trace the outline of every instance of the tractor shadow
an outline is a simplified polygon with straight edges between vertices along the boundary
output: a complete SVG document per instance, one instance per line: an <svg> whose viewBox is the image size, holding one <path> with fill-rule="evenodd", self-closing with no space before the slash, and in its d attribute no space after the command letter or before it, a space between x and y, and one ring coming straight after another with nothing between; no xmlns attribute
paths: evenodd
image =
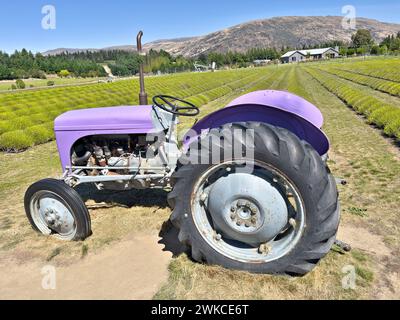
<svg viewBox="0 0 400 320"><path fill-rule="evenodd" d="M175 258L179 256L184 253L189 253L188 247L181 243L180 242L178 237L179 233L179 230L175 227L173 225L169 219L168 221L164 222L164 223L159 234L160 239L158 243L163 245L165 246L163 250L163 251L172 253L173 257Z"/></svg>
<svg viewBox="0 0 400 320"><path fill-rule="evenodd" d="M131 208L137 206L152 208L156 207L160 209L164 209L168 207L167 196L167 192L155 189L123 191L110 191L106 190L100 191L94 186L88 185L81 185L76 188L77 191L90 210L103 209L118 207L125 208ZM177 257L182 254L188 252L188 249L185 245L181 244L178 238L179 232L168 219L163 224L159 233L160 239L158 243L164 246L163 251L172 253L173 257Z"/></svg>
<svg viewBox="0 0 400 320"><path fill-rule="evenodd" d="M153 189L143 190L115 191L104 190L100 191L94 186L90 185L81 185L76 190L79 194L84 202L90 201L96 203L92 205L88 205L89 209L95 210L96 209L116 207L131 208L136 206L149 207L157 207L161 209L164 209L168 207L167 198L167 191Z"/></svg>

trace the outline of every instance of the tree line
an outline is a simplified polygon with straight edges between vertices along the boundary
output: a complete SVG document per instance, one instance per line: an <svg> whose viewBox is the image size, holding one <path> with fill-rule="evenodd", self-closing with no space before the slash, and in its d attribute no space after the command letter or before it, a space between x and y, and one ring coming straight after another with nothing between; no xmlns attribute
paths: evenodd
<svg viewBox="0 0 400 320"><path fill-rule="evenodd" d="M35 54L23 48L21 51L16 51L10 55L0 51L0 80L7 80L33 78L46 79L46 74L56 74L63 70L67 70L74 75L78 77L88 77L105 76L106 74L102 66L91 59L86 57L73 54L62 54L54 56L43 56L41 53Z"/></svg>
<svg viewBox="0 0 400 320"><path fill-rule="evenodd" d="M378 44L374 42L373 38L369 30L365 29L360 29L352 36L351 43L343 45L340 49L340 53L342 56L363 55L367 54L380 55L393 54L397 55L400 54L400 32L394 35L390 35L386 37L383 41Z"/></svg>
<svg viewBox="0 0 400 320"><path fill-rule="evenodd" d="M247 67L257 60L278 60L282 54L290 50L315 48L315 45L304 45L298 48L283 47L279 49L273 48L252 48L243 53L232 51L224 53L213 52L201 54L193 59L181 56L176 57L163 50L151 50L144 56L140 56L135 52L131 52L119 50L67 53L45 56L39 53L35 54L25 49L9 54L0 51L0 80L10 80L32 78L38 78L45 79L47 74L57 74L61 76L86 77L103 77L108 76L102 65L108 65L115 76L131 76L137 74L140 64L144 63L145 73L173 73L193 70L195 61L205 65L211 65L214 61L219 68L226 66L231 67ZM400 33L386 37L380 44L375 44L369 30L360 29L353 35L351 43L345 43L341 41L333 41L326 43L322 43L317 47L340 47L340 55L345 56L351 56L357 54L400 54Z"/></svg>
<svg viewBox="0 0 400 320"><path fill-rule="evenodd" d="M157 51L152 49L143 57L134 52L118 50L104 51L98 51L94 52L90 51L71 53L64 53L45 56L39 53L35 54L25 49L9 54L0 51L0 80L8 80L34 78L45 79L47 74L57 74L61 76L88 77L103 77L108 75L104 69L103 65L108 65L114 76L128 76L135 75L139 69L140 63L144 63L145 72L150 73L171 73L189 71L193 71L195 61L208 65L215 61L218 67L227 65L232 66L245 67L254 60L259 59L275 59L279 58L280 52L274 49L262 49L254 48L245 53L230 52L226 53L213 53L203 54L195 58L189 58L181 56L176 57L163 50Z"/></svg>

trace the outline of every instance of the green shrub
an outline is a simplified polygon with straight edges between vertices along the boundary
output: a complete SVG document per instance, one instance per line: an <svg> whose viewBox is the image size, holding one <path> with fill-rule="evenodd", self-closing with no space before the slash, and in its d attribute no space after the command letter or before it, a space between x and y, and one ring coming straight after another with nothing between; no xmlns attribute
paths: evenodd
<svg viewBox="0 0 400 320"><path fill-rule="evenodd" d="M7 120L2 120L4 121L0 121L0 134L2 134L6 132L10 131L14 128L13 127L11 122Z"/></svg>
<svg viewBox="0 0 400 320"><path fill-rule="evenodd" d="M360 112L368 117L371 113L378 109L383 107L382 103L372 97L368 97L368 99L359 104L357 108L359 112Z"/></svg>
<svg viewBox="0 0 400 320"><path fill-rule="evenodd" d="M38 126L33 126L28 128L24 130L26 134L32 138L35 144L39 144L47 142L51 140L53 136L52 130L50 130L48 126L44 125L36 125Z"/></svg>
<svg viewBox="0 0 400 320"><path fill-rule="evenodd" d="M67 70L61 70L58 74L59 76L63 78L68 77L71 75L69 71Z"/></svg>
<svg viewBox="0 0 400 320"><path fill-rule="evenodd" d="M28 135L22 130L17 130L15 131L6 132L0 136L0 150L11 151L17 151L25 149L33 146L34 142L33 138Z"/></svg>
<svg viewBox="0 0 400 320"><path fill-rule="evenodd" d="M30 116L31 119L34 124L41 124L46 123L53 119L51 114L47 112L45 113L37 113Z"/></svg>
<svg viewBox="0 0 400 320"><path fill-rule="evenodd" d="M386 113L390 112L393 109L389 106L385 106L381 108L374 111L368 116L368 120L370 124L375 124L380 127L384 126L383 125L380 120L382 116Z"/></svg>
<svg viewBox="0 0 400 320"><path fill-rule="evenodd" d="M400 113L397 117L397 118L392 119L387 125L384 130L385 133L390 136L393 136L400 140Z"/></svg>
<svg viewBox="0 0 400 320"><path fill-rule="evenodd" d="M44 79L42 80L47 79L46 73L44 71L40 70L34 70L31 76L33 77L31 78Z"/></svg>
<svg viewBox="0 0 400 320"><path fill-rule="evenodd" d="M46 123L42 125L45 127L50 131L51 131L53 137L54 135L54 121L48 121L50 122L46 122Z"/></svg>
<svg viewBox="0 0 400 320"><path fill-rule="evenodd" d="M12 127L16 130L25 129L33 125L34 124L30 116L21 116L23 117L18 117L11 120L10 121L12 125Z"/></svg>
<svg viewBox="0 0 400 320"><path fill-rule="evenodd" d="M19 89L25 89L26 87L26 85L24 81L20 79L19 79L17 80L16 81L16 87Z"/></svg>
<svg viewBox="0 0 400 320"><path fill-rule="evenodd" d="M3 112L1 113L0 114L0 122L4 120L8 120L13 118L15 117L15 113L13 112Z"/></svg>
<svg viewBox="0 0 400 320"><path fill-rule="evenodd" d="M377 111L372 113L370 119L372 119L375 124L381 127L384 127L390 122L394 119L398 119L397 118L400 113L400 109L398 109L394 107L387 106L382 108L377 110Z"/></svg>

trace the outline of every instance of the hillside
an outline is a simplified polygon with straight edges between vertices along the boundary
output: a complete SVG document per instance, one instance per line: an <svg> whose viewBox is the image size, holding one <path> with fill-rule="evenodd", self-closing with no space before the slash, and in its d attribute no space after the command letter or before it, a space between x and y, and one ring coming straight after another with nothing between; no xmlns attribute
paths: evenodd
<svg viewBox="0 0 400 320"><path fill-rule="evenodd" d="M259 47L273 47L277 48L310 46L328 42L333 40L350 41L351 36L356 30L347 30L342 27L342 21L343 17L338 16L316 17L292 17L278 17L269 19L252 21L206 35L194 37L177 39L161 40L148 43L143 47L147 50L154 49L158 50L163 49L174 55L183 55L187 57L191 57L212 51L220 52L235 51L243 52L250 48ZM370 30L375 40L379 42L388 35L400 32L400 24L386 23L375 20L364 18L357 18L357 29L364 28ZM136 48L131 45L126 45L100 49L58 49L49 51L44 54L54 54L67 51L72 52L87 50L108 50L112 49L129 50L133 50Z"/></svg>
<svg viewBox="0 0 400 320"><path fill-rule="evenodd" d="M76 53L90 51L90 52L109 51L115 50L130 51L136 51L136 46L132 45L119 45L121 46L116 46L101 48L102 49L88 48L60 48L49 50L43 53L44 56L55 55L56 55L67 52L71 54Z"/></svg>

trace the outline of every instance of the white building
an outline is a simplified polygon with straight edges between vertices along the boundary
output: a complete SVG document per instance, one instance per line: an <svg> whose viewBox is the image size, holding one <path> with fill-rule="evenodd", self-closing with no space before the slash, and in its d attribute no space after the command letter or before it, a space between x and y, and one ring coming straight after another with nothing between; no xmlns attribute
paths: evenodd
<svg viewBox="0 0 400 320"><path fill-rule="evenodd" d="M284 54L281 58L282 63L291 63L300 62L308 60L319 60L324 59L339 58L339 48L337 47L335 48L324 48L316 49L302 50L298 50L290 51Z"/></svg>

